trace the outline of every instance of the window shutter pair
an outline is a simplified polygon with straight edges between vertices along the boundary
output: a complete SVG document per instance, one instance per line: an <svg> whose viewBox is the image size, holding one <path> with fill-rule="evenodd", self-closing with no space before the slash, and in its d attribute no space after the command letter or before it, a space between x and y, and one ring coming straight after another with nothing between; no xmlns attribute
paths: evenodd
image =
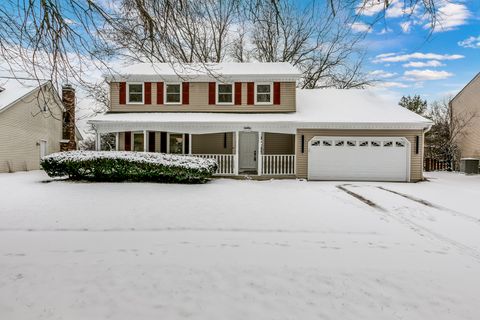
<svg viewBox="0 0 480 320"><path fill-rule="evenodd" d="M152 82L144 82L144 100L145 104L152 104ZM164 82L157 82L157 104L164 104ZM189 104L189 82L182 82L182 104ZM119 104L126 104L126 94L127 96L126 87L127 87L125 82L121 82L119 85L120 94L119 95Z"/></svg>

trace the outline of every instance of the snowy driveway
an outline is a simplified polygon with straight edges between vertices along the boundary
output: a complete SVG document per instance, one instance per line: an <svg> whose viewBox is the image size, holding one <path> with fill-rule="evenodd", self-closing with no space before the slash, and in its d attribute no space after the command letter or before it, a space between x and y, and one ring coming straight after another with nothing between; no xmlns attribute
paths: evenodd
<svg viewBox="0 0 480 320"><path fill-rule="evenodd" d="M0 174L0 319L333 319L478 319L480 314L480 211L477 204L480 197L480 178L444 173L430 174L430 181L416 184L335 182L216 180L206 185L123 184L97 184L58 182L44 183L48 178L40 172Z"/></svg>

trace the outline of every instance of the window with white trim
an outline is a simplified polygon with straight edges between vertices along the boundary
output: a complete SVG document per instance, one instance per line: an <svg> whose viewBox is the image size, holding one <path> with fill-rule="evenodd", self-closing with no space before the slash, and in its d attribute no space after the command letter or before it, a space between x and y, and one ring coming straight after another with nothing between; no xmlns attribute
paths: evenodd
<svg viewBox="0 0 480 320"><path fill-rule="evenodd" d="M143 94L143 83L128 83L127 87L128 99L128 103L135 104L143 104L144 99Z"/></svg>
<svg viewBox="0 0 480 320"><path fill-rule="evenodd" d="M231 84L217 83L217 104L233 104L234 100L234 88L233 84Z"/></svg>
<svg viewBox="0 0 480 320"><path fill-rule="evenodd" d="M181 84L179 83L166 83L165 86L165 103L168 104L181 104L182 88Z"/></svg>
<svg viewBox="0 0 480 320"><path fill-rule="evenodd" d="M273 98L273 83L256 83L255 86L255 104L272 104Z"/></svg>

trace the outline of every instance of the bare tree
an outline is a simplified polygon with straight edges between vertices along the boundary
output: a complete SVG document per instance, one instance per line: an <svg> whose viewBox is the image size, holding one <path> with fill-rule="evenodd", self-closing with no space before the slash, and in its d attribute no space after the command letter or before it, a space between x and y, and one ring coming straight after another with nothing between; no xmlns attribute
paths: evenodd
<svg viewBox="0 0 480 320"><path fill-rule="evenodd" d="M465 130L478 115L473 112L466 112L461 114L453 113L450 103L451 99L449 98L433 102L427 115L433 122L432 128L427 134L425 138L426 150L426 157L436 159L447 160L449 170L454 170L458 163L459 159L459 151L458 142L465 134Z"/></svg>

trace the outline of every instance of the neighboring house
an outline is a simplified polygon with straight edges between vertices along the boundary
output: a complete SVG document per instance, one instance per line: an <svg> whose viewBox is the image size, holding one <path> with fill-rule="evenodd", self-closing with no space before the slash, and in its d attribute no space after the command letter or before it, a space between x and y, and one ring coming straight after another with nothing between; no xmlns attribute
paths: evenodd
<svg viewBox="0 0 480 320"><path fill-rule="evenodd" d="M40 158L45 155L62 150L75 149L75 133L73 133L73 145L69 139L69 126L75 127L73 115L73 121L67 121L64 126L64 118L69 118L63 103L53 85L48 81L4 79L0 79L0 172L13 172L39 169ZM72 97L69 109L74 109L74 89L67 85L63 90L64 97Z"/></svg>
<svg viewBox="0 0 480 320"><path fill-rule="evenodd" d="M393 103L386 102L369 91L359 90L314 89L308 90L297 89L296 82L300 76L299 71L288 63L221 63L203 67L198 65L174 66L167 64L145 64L133 65L107 78L110 84L110 105L107 113L89 121L97 131L97 146L101 134L115 133L117 138L117 150L126 150L186 154L215 159L219 162L218 175L249 175L264 178L278 177L305 178L312 180L362 180L417 181L423 179L423 134L432 125L428 120Z"/></svg>
<svg viewBox="0 0 480 320"><path fill-rule="evenodd" d="M460 155L461 158L467 158L469 157L480 158L480 72L450 101L450 106L452 113L458 123L462 128L461 133L456 141L459 147Z"/></svg>

